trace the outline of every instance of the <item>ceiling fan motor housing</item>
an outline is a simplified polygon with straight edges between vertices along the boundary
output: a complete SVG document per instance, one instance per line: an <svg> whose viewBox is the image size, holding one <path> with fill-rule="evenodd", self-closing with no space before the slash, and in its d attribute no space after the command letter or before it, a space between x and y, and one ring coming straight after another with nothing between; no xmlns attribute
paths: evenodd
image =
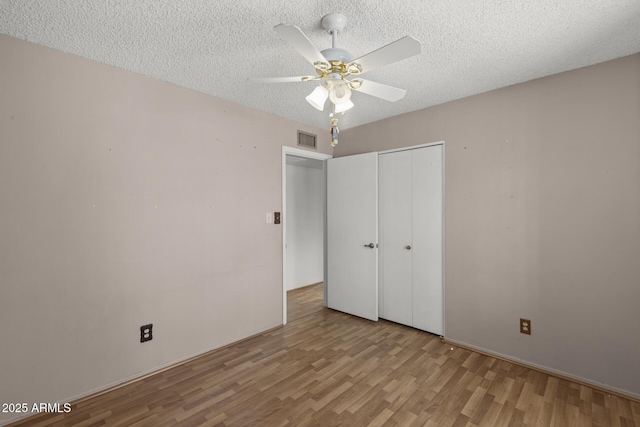
<svg viewBox="0 0 640 427"><path fill-rule="evenodd" d="M353 56L349 52L344 49L338 48L329 48L321 51L322 55L329 61L340 61L345 63L349 63L353 60Z"/></svg>

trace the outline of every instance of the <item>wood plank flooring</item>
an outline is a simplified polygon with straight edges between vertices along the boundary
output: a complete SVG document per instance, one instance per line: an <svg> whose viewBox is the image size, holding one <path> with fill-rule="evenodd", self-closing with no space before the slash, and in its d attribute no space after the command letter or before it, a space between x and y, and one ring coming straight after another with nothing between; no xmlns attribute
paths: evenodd
<svg viewBox="0 0 640 427"><path fill-rule="evenodd" d="M343 426L640 426L640 404L513 364L443 343L438 337L386 321L371 322L322 307L321 285L291 292L289 323L285 326L208 354L189 362L118 389L74 405L70 413L36 418L18 425L25 426Z"/></svg>
<svg viewBox="0 0 640 427"><path fill-rule="evenodd" d="M288 323L316 312L324 309L323 304L323 282L292 290L287 292L287 323Z"/></svg>

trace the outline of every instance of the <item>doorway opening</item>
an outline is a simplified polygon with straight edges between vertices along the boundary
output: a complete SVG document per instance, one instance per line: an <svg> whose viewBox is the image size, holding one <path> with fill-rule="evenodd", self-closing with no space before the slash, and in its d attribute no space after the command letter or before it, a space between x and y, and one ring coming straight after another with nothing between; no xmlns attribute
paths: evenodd
<svg viewBox="0 0 640 427"><path fill-rule="evenodd" d="M322 287L323 305L326 305L325 279L326 271L326 160L333 156L290 147L282 147L282 188L283 236L282 240L283 258L283 324L287 324L288 314L287 295L289 291L300 289L313 285ZM297 307L295 315L301 315Z"/></svg>

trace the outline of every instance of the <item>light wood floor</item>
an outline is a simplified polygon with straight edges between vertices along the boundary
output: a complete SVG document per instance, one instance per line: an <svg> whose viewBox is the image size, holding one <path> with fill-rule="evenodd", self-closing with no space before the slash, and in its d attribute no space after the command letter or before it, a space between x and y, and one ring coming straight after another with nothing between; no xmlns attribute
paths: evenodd
<svg viewBox="0 0 640 427"><path fill-rule="evenodd" d="M513 364L445 344L438 337L386 321L372 322L323 308L321 285L290 292L289 296L290 322L285 326L211 353L192 361L73 406L71 413L36 419L20 425L39 426L171 426L415 426L640 426L640 404Z"/></svg>
<svg viewBox="0 0 640 427"><path fill-rule="evenodd" d="M323 283L318 283L316 284L293 290L287 292L287 323L291 322L306 316L316 313L325 309L323 306Z"/></svg>

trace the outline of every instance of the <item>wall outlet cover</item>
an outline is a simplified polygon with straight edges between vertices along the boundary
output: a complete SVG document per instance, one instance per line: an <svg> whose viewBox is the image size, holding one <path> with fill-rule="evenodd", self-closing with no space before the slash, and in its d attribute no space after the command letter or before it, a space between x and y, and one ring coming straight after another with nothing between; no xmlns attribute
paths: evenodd
<svg viewBox="0 0 640 427"><path fill-rule="evenodd" d="M152 324L148 324L140 327L140 341L141 343L152 340L153 336L152 335L152 329L153 325Z"/></svg>

